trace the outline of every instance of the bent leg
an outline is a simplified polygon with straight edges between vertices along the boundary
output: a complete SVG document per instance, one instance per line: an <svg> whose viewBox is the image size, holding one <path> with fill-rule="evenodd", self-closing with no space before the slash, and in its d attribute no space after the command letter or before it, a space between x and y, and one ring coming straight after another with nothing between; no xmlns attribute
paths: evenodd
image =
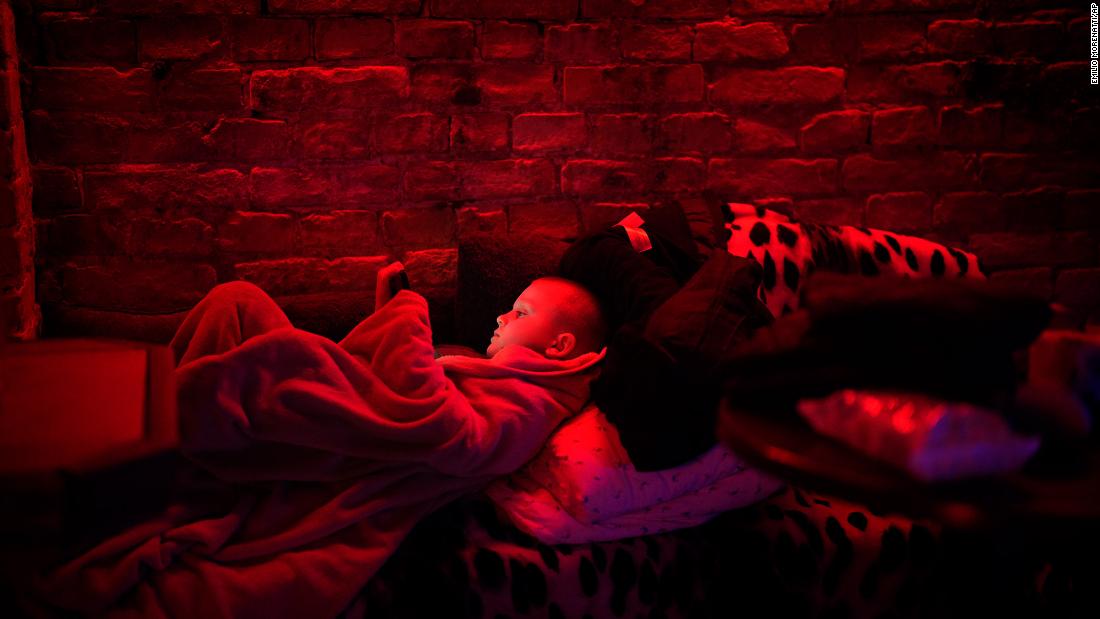
<svg viewBox="0 0 1100 619"><path fill-rule="evenodd" d="M178 367L206 355L220 354L234 348L250 338L279 328L292 327L291 323L279 306L262 289L248 282L235 281L217 285L190 311L178 329L170 344Z"/></svg>

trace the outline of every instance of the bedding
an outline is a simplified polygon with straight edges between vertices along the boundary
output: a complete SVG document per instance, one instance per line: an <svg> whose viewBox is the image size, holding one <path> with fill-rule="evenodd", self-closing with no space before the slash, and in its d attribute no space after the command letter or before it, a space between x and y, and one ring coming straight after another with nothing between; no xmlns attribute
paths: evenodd
<svg viewBox="0 0 1100 619"><path fill-rule="evenodd" d="M491 360L449 356L435 362L426 300L413 292L403 290L338 343L291 327L275 304L255 286L238 282L217 287L188 315L174 344L185 361L177 370L183 451L216 477L204 481L213 494L192 488L165 512L93 548L52 575L39 592L52 605L86 614L204 617L334 616L343 609L421 517L513 470L533 456L559 421L581 409L600 356L592 352L567 361L553 361L520 347L507 347ZM258 305L268 311L247 313L241 307Z"/></svg>
<svg viewBox="0 0 1100 619"><path fill-rule="evenodd" d="M728 231L727 250L734 255L751 257L763 267L763 278L758 296L776 318L800 308L799 292L808 275L818 270L840 273L857 273L865 276L892 275L902 277L928 277L986 279L978 257L971 253L926 239L856 226L823 225L799 221L784 213L748 204L728 203L723 208L725 226Z"/></svg>
<svg viewBox="0 0 1100 619"><path fill-rule="evenodd" d="M615 428L595 406L589 407L562 425L533 460L511 476L495 482L485 491L512 522L544 543L571 543L618 539L695 526L723 512L757 502L780 489L781 482L747 465L726 447L717 445L695 460L674 468L644 473L636 470L622 446Z"/></svg>
<svg viewBox="0 0 1100 619"><path fill-rule="evenodd" d="M754 505L720 515L700 526L664 533L594 543L549 545L540 542L504 520L485 497L475 496L450 505L424 520L342 615L348 619L424 617L488 618L503 617L616 619L626 617L832 617L1061 616L1096 616L1071 611L1097 607L1087 583L1098 583L1095 565L1054 566L1030 556L1009 556L999 538L949 535L928 522L870 510L864 506L788 485L784 491Z"/></svg>

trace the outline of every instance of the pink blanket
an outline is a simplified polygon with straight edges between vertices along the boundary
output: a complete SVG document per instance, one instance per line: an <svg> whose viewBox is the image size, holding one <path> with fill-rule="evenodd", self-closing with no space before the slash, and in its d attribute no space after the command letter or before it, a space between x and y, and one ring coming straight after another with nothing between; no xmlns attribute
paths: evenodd
<svg viewBox="0 0 1100 619"><path fill-rule="evenodd" d="M414 292L402 291L380 310L362 322L340 344L288 326L253 337L230 351L189 361L177 370L184 452L227 483L226 500L180 503L156 519L103 543L55 573L43 587L50 603L85 612L108 611L115 616L216 617L333 616L340 612L380 566L419 519L444 504L514 470L530 459L557 425L584 405L601 356L591 353L566 362L552 361L519 346L505 349L492 360L455 357L434 358L426 301Z"/></svg>

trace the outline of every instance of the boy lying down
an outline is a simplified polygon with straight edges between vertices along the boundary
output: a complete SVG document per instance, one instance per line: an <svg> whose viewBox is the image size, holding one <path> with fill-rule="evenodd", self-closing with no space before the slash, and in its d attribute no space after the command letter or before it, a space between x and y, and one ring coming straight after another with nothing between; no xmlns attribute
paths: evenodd
<svg viewBox="0 0 1100 619"><path fill-rule="evenodd" d="M375 311L338 343L294 328L272 299L254 285L236 282L216 286L186 317L171 344L177 358L182 450L201 467L216 476L218 492L188 496L163 514L100 545L50 575L41 588L42 602L66 609L123 616L227 617L334 616L343 610L419 519L446 503L520 467L536 453L554 428L585 405L602 356L603 322L596 300L580 285L558 278L536 279L497 320L498 326L486 351L488 358L434 357L426 300L408 289L391 294L390 282L402 272L398 262L379 271Z"/></svg>

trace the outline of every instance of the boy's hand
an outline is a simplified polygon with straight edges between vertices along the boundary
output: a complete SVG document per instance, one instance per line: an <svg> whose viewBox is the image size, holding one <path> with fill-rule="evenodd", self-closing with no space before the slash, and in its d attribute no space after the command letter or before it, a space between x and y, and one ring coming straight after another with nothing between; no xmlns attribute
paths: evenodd
<svg viewBox="0 0 1100 619"><path fill-rule="evenodd" d="M376 277L375 312L383 306L395 295L394 290L398 288L391 282L401 281L401 276L404 271L404 266L400 261L396 261L379 270Z"/></svg>

